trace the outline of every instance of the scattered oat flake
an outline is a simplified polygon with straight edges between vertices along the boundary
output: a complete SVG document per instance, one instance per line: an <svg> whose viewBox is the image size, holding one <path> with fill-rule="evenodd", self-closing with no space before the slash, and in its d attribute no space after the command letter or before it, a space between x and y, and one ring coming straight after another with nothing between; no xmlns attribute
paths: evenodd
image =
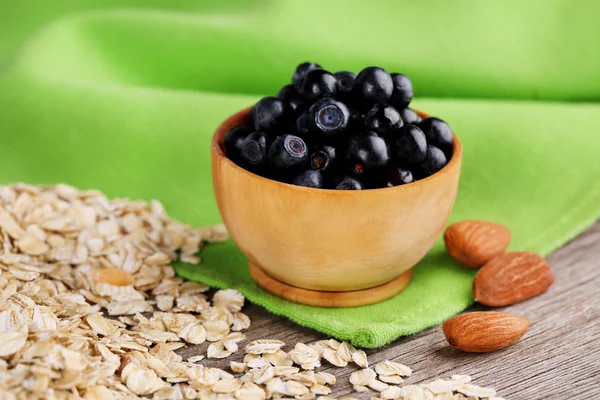
<svg viewBox="0 0 600 400"><path fill-rule="evenodd" d="M389 385L376 379L371 379L367 384L367 386L376 391L378 391L380 392L388 388L390 386Z"/></svg>
<svg viewBox="0 0 600 400"><path fill-rule="evenodd" d="M28 334L28 330L26 325L22 325L9 330L0 332L0 357L7 357L16 353L20 351L25 345L27 341Z"/></svg>
<svg viewBox="0 0 600 400"><path fill-rule="evenodd" d="M416 385L407 385L402 387L403 395L404 395L404 399L409 400L424 400L424 390L420 387Z"/></svg>
<svg viewBox="0 0 600 400"><path fill-rule="evenodd" d="M408 376L412 376L412 370L407 366L388 360L379 363L375 366L375 370L378 375L383 375L387 376L391 375Z"/></svg>
<svg viewBox="0 0 600 400"><path fill-rule="evenodd" d="M312 393L313 392L309 392L304 394L295 396L294 398L298 400L311 400L316 398L316 394Z"/></svg>
<svg viewBox="0 0 600 400"><path fill-rule="evenodd" d="M85 391L85 396L84 394L85 399L90 400L114 400L115 397L112 391L105 386L97 385L87 388Z"/></svg>
<svg viewBox="0 0 600 400"><path fill-rule="evenodd" d="M317 395L326 395L331 394L332 390L328 387L324 385L318 384L313 384L310 388L311 392Z"/></svg>
<svg viewBox="0 0 600 400"><path fill-rule="evenodd" d="M343 357L335 350L331 348L325 348L323 354L323 358L325 359L332 364L338 367L346 367L348 364L348 360L347 360Z"/></svg>
<svg viewBox="0 0 600 400"><path fill-rule="evenodd" d="M483 398L495 396L496 392L494 389L481 387L474 385L469 384L465 384L455 391L463 394L467 396L478 397Z"/></svg>
<svg viewBox="0 0 600 400"><path fill-rule="evenodd" d="M286 379L295 381L301 383L306 386L313 386L318 384L315 377L314 371L307 371L299 372L299 369L296 368L297 372L292 372L295 367L290 367L292 368L282 370L280 369L276 369L276 375L285 376Z"/></svg>
<svg viewBox="0 0 600 400"><path fill-rule="evenodd" d="M238 331L245 330L249 329L251 322L248 316L240 312L234 313L233 316L231 330L234 331Z"/></svg>
<svg viewBox="0 0 600 400"><path fill-rule="evenodd" d="M272 365L264 359L265 358L258 356L260 357L249 359L251 358L245 357L243 362L247 362L248 367L252 369L257 369L267 367Z"/></svg>
<svg viewBox="0 0 600 400"><path fill-rule="evenodd" d="M325 372L318 372L315 374L315 378L317 382L317 383L321 384L334 385L336 382L336 377L332 374Z"/></svg>
<svg viewBox="0 0 600 400"><path fill-rule="evenodd" d="M156 295L157 308L162 311L169 311L173 308L174 304L174 296L168 295L158 295L157 297Z"/></svg>
<svg viewBox="0 0 600 400"><path fill-rule="evenodd" d="M402 378L398 375L387 375L389 376L383 375L379 375L378 379L385 383L392 384L396 385L401 384L404 382L403 378Z"/></svg>
<svg viewBox="0 0 600 400"><path fill-rule="evenodd" d="M125 384L131 391L137 395L146 395L151 394L169 385L157 377L156 373L152 370L139 367L132 363L125 367L124 371L130 366L134 366L131 371L121 373L125 375Z"/></svg>
<svg viewBox="0 0 600 400"><path fill-rule="evenodd" d="M101 335L106 336L111 336L118 328L110 320L106 319L99 314L91 314L86 317L86 321L95 332Z"/></svg>
<svg viewBox="0 0 600 400"><path fill-rule="evenodd" d="M220 290L215 293L213 297L213 304L216 306L223 306L231 312L239 312L242 308L244 304L245 299L243 295L236 290L232 289L226 289L224 290Z"/></svg>
<svg viewBox="0 0 600 400"><path fill-rule="evenodd" d="M202 324L206 332L206 340L214 342L223 339L229 332L229 326L226 321L219 320L214 321L207 321Z"/></svg>
<svg viewBox="0 0 600 400"><path fill-rule="evenodd" d="M361 351L355 351L352 355L352 361L360 367L363 368L368 368L368 362L366 353L364 351L360 350Z"/></svg>
<svg viewBox="0 0 600 400"><path fill-rule="evenodd" d="M302 343L297 343L294 349L288 353L293 362L299 365L304 369L313 370L321 366L320 360L321 358L318 352L312 348Z"/></svg>
<svg viewBox="0 0 600 400"><path fill-rule="evenodd" d="M0 227L7 232L9 236L16 239L20 239L25 236L25 232L23 228L15 221L14 217L7 212L4 207L0 207Z"/></svg>
<svg viewBox="0 0 600 400"><path fill-rule="evenodd" d="M218 381L234 377L225 373L187 374L194 366L189 361L199 362L205 355L191 356L186 364L174 351L187 343L200 344L208 336L215 341L227 336L227 349L232 350L243 337L239 332L249 327L250 321L240 310L244 302L242 295L226 296L225 304L214 308L226 310L230 316L224 321L209 323L210 333L205 330L201 317L183 312L210 312L210 300L200 293L207 291L209 287L177 278L169 265L181 254L190 258L204 246L205 239L222 240L227 235L222 227L195 229L171 220L159 204L121 199L109 200L100 192L82 192L68 185L40 187L19 184L0 187L0 261L0 372L3 376L0 392L7 390L20 398L37 398L36 393L52 393L51 398L79 398L107 400L138 397L196 399L200 376ZM164 312L173 311L170 319L156 313L157 309ZM228 337L230 326L236 330L238 336ZM148 317L130 317L137 313L150 313ZM236 318L228 310L235 310ZM117 320L107 316L120 316Z"/></svg>
<svg viewBox="0 0 600 400"><path fill-rule="evenodd" d="M352 361L352 354L356 352L357 351L353 346L346 342L342 342L338 348L337 349L336 353L338 357L346 362L346 363Z"/></svg>
<svg viewBox="0 0 600 400"><path fill-rule="evenodd" d="M265 339L263 340L258 340L252 341L246 345L245 349L246 353L255 354L259 355L262 354L274 353L286 344L278 340L273 340Z"/></svg>
<svg viewBox="0 0 600 400"><path fill-rule="evenodd" d="M374 370L368 368L357 371L353 372L350 376L349 380L351 384L356 385L361 385L365 386L372 380L376 379L376 374Z"/></svg>
<svg viewBox="0 0 600 400"><path fill-rule="evenodd" d="M218 393L232 393L241 388L242 384L243 383L233 377L232 379L225 379L221 380L214 384L211 388L212 391Z"/></svg>
<svg viewBox="0 0 600 400"><path fill-rule="evenodd" d="M190 363L196 363L204 359L206 357L203 355L198 355L190 357L186 360Z"/></svg>
<svg viewBox="0 0 600 400"><path fill-rule="evenodd" d="M257 369L252 371L253 382L257 384L263 384L274 378L275 374L275 371L273 367L264 367L266 368Z"/></svg>
<svg viewBox="0 0 600 400"><path fill-rule="evenodd" d="M292 358L287 353L280 349L279 349L274 353L263 354L263 359L269 363L274 366L292 366L293 362Z"/></svg>
<svg viewBox="0 0 600 400"><path fill-rule="evenodd" d="M452 380L459 381L463 383L468 383L472 380L470 376L466 375L452 375L451 378Z"/></svg>
<svg viewBox="0 0 600 400"><path fill-rule="evenodd" d="M225 348L224 343L221 341L217 342L215 342L210 344L207 349L207 358L222 359L230 356L233 352Z"/></svg>
<svg viewBox="0 0 600 400"><path fill-rule="evenodd" d="M273 367L275 371L275 376L283 376L289 378L287 379L292 379L292 376L298 374L300 371L300 369L296 367L286 366L277 366ZM311 371L303 371L306 372L313 372Z"/></svg>
<svg viewBox="0 0 600 400"><path fill-rule="evenodd" d="M424 385L424 387L430 391L435 394L442 394L448 392L452 392L457 390L463 386L463 382L447 379L439 379Z"/></svg>
<svg viewBox="0 0 600 400"><path fill-rule="evenodd" d="M306 395L311 392L310 391L306 386L298 382L294 381L287 381L285 384L285 389L284 394L291 396L299 396Z"/></svg>
<svg viewBox="0 0 600 400"><path fill-rule="evenodd" d="M243 373L247 371L248 371L248 367L247 363L243 363L231 361L230 364L230 369L235 373Z"/></svg>
<svg viewBox="0 0 600 400"><path fill-rule="evenodd" d="M361 385L355 384L357 385L353 385L353 389L357 392L360 393L365 392L369 390L369 388L363 385Z"/></svg>
<svg viewBox="0 0 600 400"><path fill-rule="evenodd" d="M395 399L399 398L403 396L403 392L401 388L397 386L390 386L384 390L380 393L380 397L384 399Z"/></svg>
<svg viewBox="0 0 600 400"><path fill-rule="evenodd" d="M198 321L190 321L182 328L176 333L179 337L189 343L196 344L200 344L204 343L207 337L207 333L203 325Z"/></svg>
<svg viewBox="0 0 600 400"><path fill-rule="evenodd" d="M240 389L236 390L235 395L236 400L264 400L266 397L265 391L257 385L251 382L245 382Z"/></svg>
<svg viewBox="0 0 600 400"><path fill-rule="evenodd" d="M148 398L154 400L265 400L273 398L318 399L329 400L337 377L329 373L315 370L321 366L322 357L340 368L352 362L364 369L352 373L349 378L356 392L381 391L374 399L447 400L486 398L500 400L494 390L473 385L469 376L459 375L423 384L397 387L412 371L402 364L386 361L369 370L366 352L332 338L307 345L298 342L291 351L285 353L282 341L269 339L255 340L246 345L243 362L229 361L231 373L202 365L206 358L226 358L237 352L251 321L242 311L245 297L234 289L217 290L211 297L208 286L178 278L170 265L174 261L200 262L199 252L207 243L227 240L227 232L223 225L197 229L170 219L161 203L108 198L98 191L82 191L64 184L43 187L18 184L0 187L0 399L40 398L106 400ZM187 346L198 345L206 341L211 342L205 351L183 359L177 351Z"/></svg>
<svg viewBox="0 0 600 400"><path fill-rule="evenodd" d="M310 344L309 347L313 348L322 358L325 349L327 348L331 348L329 345L329 341L327 340L321 340Z"/></svg>
<svg viewBox="0 0 600 400"><path fill-rule="evenodd" d="M16 241L16 245L19 249L25 253L33 256L37 256L46 253L49 249L48 245L44 243L44 241L37 236L29 233L30 234L25 234L22 238Z"/></svg>

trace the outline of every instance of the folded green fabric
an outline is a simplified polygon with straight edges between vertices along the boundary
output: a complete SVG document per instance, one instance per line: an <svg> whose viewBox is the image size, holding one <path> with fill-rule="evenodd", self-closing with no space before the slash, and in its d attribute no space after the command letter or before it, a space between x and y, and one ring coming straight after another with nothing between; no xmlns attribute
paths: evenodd
<svg viewBox="0 0 600 400"><path fill-rule="evenodd" d="M346 69L357 71L366 65L378 65L412 76L417 96L414 106L447 120L464 142L464 159L460 187L452 220L471 218L491 220L508 225L513 233L512 249L526 249L547 254L571 238L600 216L600 106L599 53L595 38L600 37L600 26L593 19L600 7L593 1L480 2L476 0L408 2L397 1L364 2L357 0L338 2L320 0L239 2L243 8L231 8L231 2L195 1L152 2L154 9L101 10L67 16L41 28L0 64L0 182L67 183L84 188L98 188L113 196L162 200L172 216L193 225L213 224L220 220L212 193L209 146L212 132L224 118L287 83L296 64L311 59L333 70ZM206 247L202 266L177 265L179 275L215 286L237 288L252 301L301 324L364 347L377 347L445 320L471 305L472 272L457 265L444 251L441 242L417 266L410 286L396 297L375 305L345 309L324 309L290 303L266 293L254 284L246 270L246 260L233 243ZM101 1L57 1L39 11L48 17L72 9L100 7ZM23 26L12 21L15 30L0 35L0 49L14 48L9 39L17 37L36 22L24 13ZM24 0L5 13L0 5L0 20L33 6ZM104 4L138 6L143 2L112 0ZM589 103L535 102L539 100L585 100Z"/></svg>

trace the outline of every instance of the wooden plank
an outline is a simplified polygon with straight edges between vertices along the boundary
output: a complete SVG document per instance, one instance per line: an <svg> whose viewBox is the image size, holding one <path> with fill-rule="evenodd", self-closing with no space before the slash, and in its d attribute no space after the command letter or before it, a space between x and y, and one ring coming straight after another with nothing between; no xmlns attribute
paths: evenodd
<svg viewBox="0 0 600 400"><path fill-rule="evenodd" d="M556 275L556 281L549 292L537 298L504 309L529 318L533 325L527 335L516 345L498 352L486 354L469 354L456 351L447 345L440 327L435 327L413 336L401 339L381 349L368 351L369 361L373 364L386 359L396 360L413 368L414 374L406 383L418 383L455 374L467 374L472 376L476 384L497 388L498 394L510 400L563 399L587 399L600 397L600 221L581 236L553 254L548 258ZM250 305L245 310L252 320L252 326L247 333L248 339L273 338L285 341L289 348L298 342L306 343L326 337L320 333L300 327L284 319L271 314L258 306ZM354 394L347 378L356 367L338 368L332 367L325 363L321 370L335 374L339 378L331 396L339 397L349 395L362 399L368 399L376 393ZM206 360L205 365L220 367L227 370L229 361L240 361L243 355L242 351L225 360ZM198 353L198 347L183 350L184 358ZM206 343L199 350L205 351ZM477 305L476 309L486 309Z"/></svg>

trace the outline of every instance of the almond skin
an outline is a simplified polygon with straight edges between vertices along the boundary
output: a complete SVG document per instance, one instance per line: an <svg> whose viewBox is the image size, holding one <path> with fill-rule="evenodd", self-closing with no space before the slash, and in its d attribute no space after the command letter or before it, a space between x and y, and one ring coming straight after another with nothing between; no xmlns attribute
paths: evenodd
<svg viewBox="0 0 600 400"><path fill-rule="evenodd" d="M496 223L474 220L466 220L449 225L445 232L444 239L447 250L456 261L468 268L478 268L494 258L504 253L510 244L511 234L509 230L504 226Z"/></svg>
<svg viewBox="0 0 600 400"><path fill-rule="evenodd" d="M530 252L509 252L490 261L477 272L473 282L473 295L476 301L488 306L497 307L509 305L532 298L546 291L554 283L554 276L547 261L540 255Z"/></svg>
<svg viewBox="0 0 600 400"><path fill-rule="evenodd" d="M529 329L529 322L527 319L508 312L470 312L451 318L443 324L443 331L447 341L453 348L467 352L482 353L495 351L509 346L517 342Z"/></svg>

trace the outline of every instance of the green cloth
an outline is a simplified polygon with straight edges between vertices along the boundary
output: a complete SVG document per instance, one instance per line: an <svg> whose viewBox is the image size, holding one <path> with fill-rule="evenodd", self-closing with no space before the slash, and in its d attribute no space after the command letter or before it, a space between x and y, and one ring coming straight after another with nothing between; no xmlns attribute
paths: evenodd
<svg viewBox="0 0 600 400"><path fill-rule="evenodd" d="M311 59L331 70L357 70L374 64L409 75L413 80L417 97L414 106L447 120L464 142L464 161L459 192L452 219L477 218L505 223L513 232L512 249L526 249L547 254L582 231L600 215L600 46L600 3L595 1L545 0L489 2L477 0L437 1L230 1L22 0L0 4L0 182L67 183L84 188L98 188L113 196L162 200L172 216L193 225L213 224L221 220L212 194L209 147L211 135L221 120L288 82L296 64ZM179 275L220 287L236 287L251 301L301 324L364 347L379 347L399 337L439 323L470 306L473 271L460 267L446 254L440 241L416 268L412 282L404 292L381 304L349 309L323 309L290 303L263 292L250 279L244 258L232 243L206 247L202 266L177 265Z"/></svg>

